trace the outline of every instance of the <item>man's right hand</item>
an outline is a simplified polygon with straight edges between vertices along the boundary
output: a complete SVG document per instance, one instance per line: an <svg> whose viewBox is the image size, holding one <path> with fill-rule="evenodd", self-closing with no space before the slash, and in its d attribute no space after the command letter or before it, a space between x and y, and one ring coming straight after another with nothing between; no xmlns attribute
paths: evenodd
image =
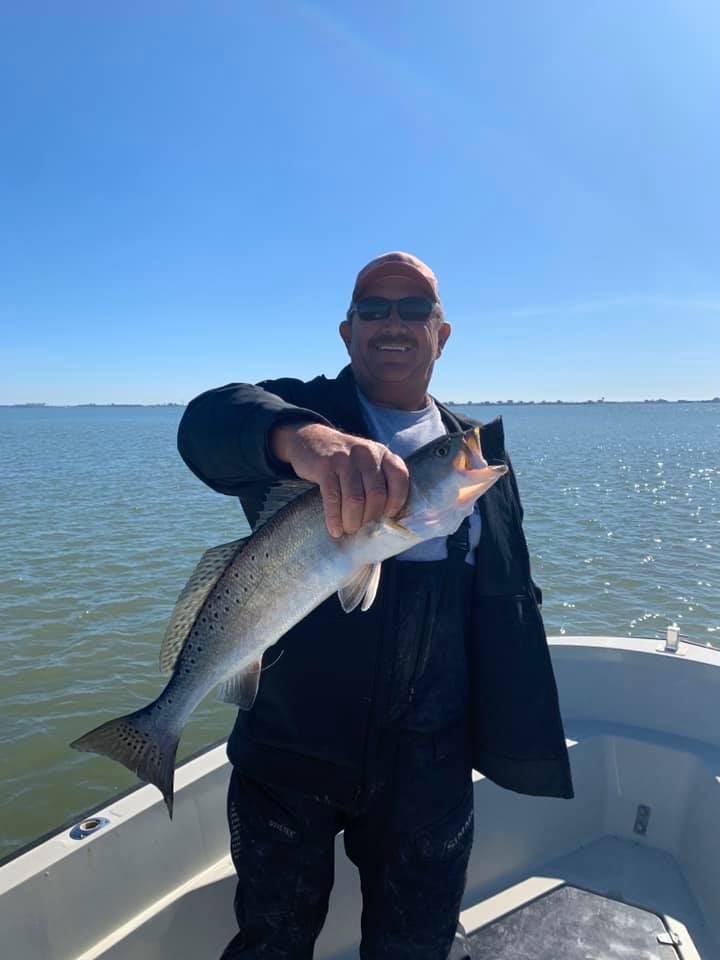
<svg viewBox="0 0 720 960"><path fill-rule="evenodd" d="M365 523L395 516L405 504L409 488L408 470L403 460L383 445L375 441L346 434L321 424L292 422L275 427L269 437L273 454L280 460L290 464L298 477L320 485L327 529L332 537L339 538L343 533L354 534Z"/></svg>

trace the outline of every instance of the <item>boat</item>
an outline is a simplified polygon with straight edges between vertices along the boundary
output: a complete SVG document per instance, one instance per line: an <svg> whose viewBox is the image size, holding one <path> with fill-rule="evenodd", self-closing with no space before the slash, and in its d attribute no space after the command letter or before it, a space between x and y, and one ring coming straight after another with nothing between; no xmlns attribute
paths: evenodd
<svg viewBox="0 0 720 960"><path fill-rule="evenodd" d="M664 639L563 636L549 638L577 796L572 800L527 797L502 789L481 775L474 774L475 838L461 918L474 958L501 960L713 960L720 957L720 650L684 639L670 626ZM215 960L236 930L232 906L235 881L229 853L224 801L229 773L224 744L217 744L181 765L176 772L175 818L170 821L158 790L146 785L131 789L0 865L0 924L2 956L24 960ZM336 878L328 918L315 950L317 960L347 960L358 955L360 891L356 872L337 837Z"/></svg>

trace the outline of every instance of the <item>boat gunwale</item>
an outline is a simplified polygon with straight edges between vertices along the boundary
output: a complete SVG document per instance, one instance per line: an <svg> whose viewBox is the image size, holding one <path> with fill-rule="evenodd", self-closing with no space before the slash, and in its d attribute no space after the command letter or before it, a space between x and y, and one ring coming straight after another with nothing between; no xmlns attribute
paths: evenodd
<svg viewBox="0 0 720 960"><path fill-rule="evenodd" d="M132 794L148 786L145 782L138 780L137 782L83 811L74 815L59 825L51 828L40 836L0 858L0 871L14 861L31 852L43 844L50 841L67 832L80 823L107 809ZM198 749L178 763L175 769L177 771L227 742L227 737L221 737Z"/></svg>
<svg viewBox="0 0 720 960"><path fill-rule="evenodd" d="M663 642L662 637L623 637L615 635L562 635L554 634L548 636L548 645L560 648L576 647L580 649L593 648L615 650L674 658L679 663L693 663L705 666L720 666L720 649L700 642L682 638L678 652L666 651L660 646L651 649L648 644L652 643L659 644ZM132 794L150 785L139 781L71 817L32 840L0 858L0 872L16 860L30 853L40 846L69 832L74 826L121 801ZM221 737L198 749L177 764L176 772L227 742L227 737ZM82 839L88 840L95 835L90 835Z"/></svg>

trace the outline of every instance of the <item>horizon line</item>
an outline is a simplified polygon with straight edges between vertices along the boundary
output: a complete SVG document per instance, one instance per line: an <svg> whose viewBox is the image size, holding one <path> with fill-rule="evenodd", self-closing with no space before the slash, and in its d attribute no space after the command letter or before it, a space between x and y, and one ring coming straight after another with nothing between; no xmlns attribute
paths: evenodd
<svg viewBox="0 0 720 960"><path fill-rule="evenodd" d="M609 399L605 397L594 399L569 400L560 398L552 400L547 399L533 400L503 399L493 400L486 399L461 401L453 400L444 400L438 401L449 406L496 406L529 405L598 405L628 403L657 404L686 403L720 403L720 395L709 398L700 398L696 399L681 397L672 399L663 397L630 399ZM179 401L137 402L133 401L105 402L82 401L80 402L56 403L41 401L27 401L23 402L0 402L0 409L58 409L94 407L108 408L119 407L145 408L160 407L188 407L188 402Z"/></svg>

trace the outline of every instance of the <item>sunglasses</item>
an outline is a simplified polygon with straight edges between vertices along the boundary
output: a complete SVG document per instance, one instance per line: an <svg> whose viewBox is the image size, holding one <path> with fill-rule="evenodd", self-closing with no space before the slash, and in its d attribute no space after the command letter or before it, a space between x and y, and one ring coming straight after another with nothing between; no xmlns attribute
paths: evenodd
<svg viewBox="0 0 720 960"><path fill-rule="evenodd" d="M435 306L434 302L426 298L410 296L394 300L383 297L369 297L363 298L352 304L348 312L348 318L355 312L361 320L370 322L384 320L390 317L394 305L401 319L407 322L425 322L430 316Z"/></svg>

